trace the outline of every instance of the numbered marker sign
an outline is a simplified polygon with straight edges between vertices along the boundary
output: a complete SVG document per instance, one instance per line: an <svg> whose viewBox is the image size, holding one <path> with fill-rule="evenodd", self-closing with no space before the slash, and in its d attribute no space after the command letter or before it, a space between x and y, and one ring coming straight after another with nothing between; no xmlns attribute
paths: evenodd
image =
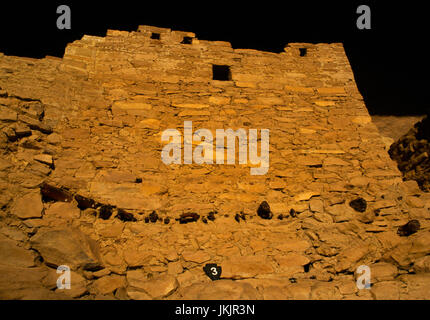
<svg viewBox="0 0 430 320"><path fill-rule="evenodd" d="M208 277L212 280L217 280L220 278L222 270L221 266L219 266L216 264L206 264L203 268L204 271Z"/></svg>

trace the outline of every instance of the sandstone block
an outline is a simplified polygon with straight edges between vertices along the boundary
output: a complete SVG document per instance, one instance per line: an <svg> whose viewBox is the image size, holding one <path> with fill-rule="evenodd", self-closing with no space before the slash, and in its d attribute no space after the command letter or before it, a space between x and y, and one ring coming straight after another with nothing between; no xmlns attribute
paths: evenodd
<svg viewBox="0 0 430 320"><path fill-rule="evenodd" d="M230 97L212 96L209 99L209 103L219 105L226 105L230 104L231 100L231 98Z"/></svg>
<svg viewBox="0 0 430 320"><path fill-rule="evenodd" d="M209 111L205 110L185 110L187 111L183 111L178 114L179 117L199 116L210 116L211 114Z"/></svg>
<svg viewBox="0 0 430 320"><path fill-rule="evenodd" d="M41 254L46 263L54 266L67 265L73 270L80 268L88 270L101 267L101 263L98 244L78 229L69 227L67 228L57 228L53 229L45 228L41 228L36 235L31 238L31 246Z"/></svg>
<svg viewBox="0 0 430 320"><path fill-rule="evenodd" d="M399 300L400 298L400 282L398 281L382 281L384 282L379 282L371 286L371 293L375 298L377 300Z"/></svg>
<svg viewBox="0 0 430 320"><path fill-rule="evenodd" d="M309 206L311 211L316 212L323 212L324 208L324 205L322 200L318 199L310 199Z"/></svg>
<svg viewBox="0 0 430 320"><path fill-rule="evenodd" d="M80 210L73 203L63 202L57 202L52 204L49 208L45 210L44 216L49 217L53 217L61 219L79 219L80 215Z"/></svg>
<svg viewBox="0 0 430 320"><path fill-rule="evenodd" d="M12 209L12 213L22 219L38 218L42 217L43 206L40 192L36 191L37 192L32 192L25 195L16 199L14 205Z"/></svg>
<svg viewBox="0 0 430 320"><path fill-rule="evenodd" d="M116 238L120 237L124 228L124 224L121 222L115 222L117 223L110 224L103 227L99 230L98 229L98 234L103 237L108 238Z"/></svg>
<svg viewBox="0 0 430 320"><path fill-rule="evenodd" d="M312 191L308 191L299 194L294 197L294 199L296 202L309 200L310 199L315 196L319 195L319 193L317 192Z"/></svg>
<svg viewBox="0 0 430 320"><path fill-rule="evenodd" d="M358 123L356 124L364 125L370 123L371 123L371 117L369 116L357 116L358 117L354 117L352 120L353 123Z"/></svg>
<svg viewBox="0 0 430 320"><path fill-rule="evenodd" d="M312 94L314 93L314 89L313 88L305 87L301 87L286 85L285 88L286 91L290 91L299 93Z"/></svg>
<svg viewBox="0 0 430 320"><path fill-rule="evenodd" d="M319 106L323 107L334 106L335 104L335 102L334 101L324 100L315 100L314 103Z"/></svg>
<svg viewBox="0 0 430 320"><path fill-rule="evenodd" d="M30 268L25 268L16 266L4 265L0 265L0 298L5 300L18 299L47 299L49 290L43 287L42 284L43 279L47 274L47 269L42 267ZM49 297L53 300L53 296Z"/></svg>
<svg viewBox="0 0 430 320"><path fill-rule="evenodd" d="M287 272L292 274L304 272L304 270L303 266L304 266L310 262L310 260L306 257L300 254L294 253L288 253L284 255L275 256L275 259L283 273Z"/></svg>
<svg viewBox="0 0 430 320"><path fill-rule="evenodd" d="M10 109L0 105L0 121L11 122L16 122L18 117L17 112L16 112Z"/></svg>
<svg viewBox="0 0 430 320"><path fill-rule="evenodd" d="M36 256L34 252L18 246L16 242L6 238L1 240L0 241L0 265L6 265L14 267L31 267L35 266L35 260Z"/></svg>
<svg viewBox="0 0 430 320"><path fill-rule="evenodd" d="M275 246L276 249L285 252L303 252L308 249L311 245L308 241L304 240L294 239L286 239L284 243Z"/></svg>
<svg viewBox="0 0 430 320"><path fill-rule="evenodd" d="M374 281L388 281L392 280L397 276L398 272L398 271L397 267L393 265L388 263L380 262L381 263L377 263L370 265L369 266L369 267L371 271L371 276Z"/></svg>
<svg viewBox="0 0 430 320"><path fill-rule="evenodd" d="M188 286L181 290L181 299L188 300L224 300L228 299L239 300L254 300L259 298L259 293L252 285L240 281L224 280L219 280L207 283L198 283Z"/></svg>
<svg viewBox="0 0 430 320"><path fill-rule="evenodd" d="M51 166L54 164L54 160L53 160L51 155L47 154L38 154L34 156L34 160L38 161L44 164L48 164L46 165Z"/></svg>
<svg viewBox="0 0 430 320"><path fill-rule="evenodd" d="M106 295L112 293L117 289L126 286L126 284L125 277L117 275L108 275L110 276L105 276L95 280L93 284L98 293L101 294Z"/></svg>
<svg viewBox="0 0 430 320"><path fill-rule="evenodd" d="M210 106L208 104L190 103L173 103L172 106L178 108L195 109L206 109Z"/></svg>
<svg viewBox="0 0 430 320"><path fill-rule="evenodd" d="M222 268L222 273L221 278L228 279L239 279L252 278L256 276L261 275L272 273L274 271L272 267L268 262L266 256L241 256L239 257L232 257L228 259L221 264Z"/></svg>
<svg viewBox="0 0 430 320"><path fill-rule="evenodd" d="M178 282L176 278L170 275L159 276L159 277L148 280L140 277L133 277L129 276L130 271L127 274L127 280L129 281L129 285L136 288L140 289L150 296L153 299L159 299L164 298L168 296L174 292L178 287Z"/></svg>
<svg viewBox="0 0 430 320"><path fill-rule="evenodd" d="M183 251L181 255L185 261L195 262L201 264L199 263L203 263L207 261L211 258L209 254L206 252L202 250L196 251L191 251L185 250L187 251Z"/></svg>
<svg viewBox="0 0 430 320"><path fill-rule="evenodd" d="M147 129L158 130L160 127L160 120L156 119L146 119L141 121L135 126L138 128L143 128Z"/></svg>
<svg viewBox="0 0 430 320"><path fill-rule="evenodd" d="M317 92L322 95L344 95L345 93L345 91L343 87L326 87L322 88L317 88Z"/></svg>

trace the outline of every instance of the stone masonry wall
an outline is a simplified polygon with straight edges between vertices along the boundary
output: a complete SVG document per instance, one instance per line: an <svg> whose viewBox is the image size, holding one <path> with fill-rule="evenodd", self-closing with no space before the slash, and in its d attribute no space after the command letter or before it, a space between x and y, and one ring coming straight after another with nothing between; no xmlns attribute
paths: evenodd
<svg viewBox="0 0 430 320"><path fill-rule="evenodd" d="M67 46L63 59L49 57L40 60L0 55L0 117L4 150L1 161L3 229L16 235L2 241L15 241L19 254L43 257L21 267L48 273L62 261L52 250L55 227L75 227L80 231L63 231L67 240L74 244L81 231L97 243L97 254L89 254L91 263L78 263L68 255L83 288L71 297L96 298L107 296L119 298L209 298L225 292L228 298L313 298L351 298L418 297L421 293L408 292L408 283L418 280L409 274L418 260L418 270L427 279L427 250L429 197L410 183L404 183L364 105L342 44L319 44L291 43L279 54L248 49L233 49L228 42L198 40L194 33L140 25L137 32L108 31L106 37L85 36ZM266 175L250 175L250 165L192 164L166 165L161 160L161 133L167 129L177 129L183 133L184 121L192 121L193 131L203 128L213 131L217 129L270 129L270 167ZM371 294L355 289L354 269L361 264L373 265L382 275ZM200 268L208 261L214 261L224 267L223 281L208 283ZM175 220L192 211L203 217L216 212L217 220L182 225ZM409 237L397 236L397 228L413 218L421 221L421 231ZM231 78L227 81L213 80L213 65L229 66ZM262 201L267 201L274 215L272 220L261 220L256 211ZM348 203L360 197L368 204L363 213L356 212ZM115 207L119 215L100 219L102 205ZM33 201L41 206L40 212L29 216L22 208ZM154 210L164 223L144 223ZM26 297L25 285L20 286L18 297ZM120 211L132 215L125 219ZM83 205L82 198L93 205ZM11 284L0 279L5 287Z"/></svg>
<svg viewBox="0 0 430 320"><path fill-rule="evenodd" d="M301 209L300 195L309 192L323 197L337 191L344 190L346 185L362 185L370 181L388 183L401 177L386 153L376 128L372 123L354 82L352 72L341 44L290 44L282 54L269 53L246 49L232 49L229 43L197 40L192 34L142 26L137 33L109 31L106 38L87 37L68 46L62 63L57 67L69 77L68 73L80 75L95 88L72 88L66 92L60 107L70 108L77 96L88 98L92 93L94 101L76 101L78 112L67 113L67 120L59 123L58 129L64 138L65 160L56 162L56 169L51 178L57 183L127 209L161 209L172 213L185 209L196 209L202 206L206 209L245 210L254 211L255 203L267 199L280 214L296 204ZM166 166L161 162L161 131L170 128L177 128L183 133L184 121L193 121L193 129L206 128L215 133L215 129L264 128L270 129L270 171L264 176L250 176L249 167L242 165L198 165ZM212 66L214 65L230 65L232 81L212 81ZM181 44L183 35L192 37L192 44ZM150 39L151 32L160 32L160 40ZM298 51L300 47L307 48L307 56L301 57ZM143 178L143 185L136 185L134 177ZM112 172L125 175L122 177L108 177ZM46 97L57 93L56 84Z"/></svg>

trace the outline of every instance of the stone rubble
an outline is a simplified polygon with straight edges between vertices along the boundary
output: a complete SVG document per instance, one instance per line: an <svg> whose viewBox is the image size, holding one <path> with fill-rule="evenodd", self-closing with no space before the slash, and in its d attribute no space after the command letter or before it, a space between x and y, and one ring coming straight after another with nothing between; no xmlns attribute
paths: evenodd
<svg viewBox="0 0 430 320"><path fill-rule="evenodd" d="M403 174L405 180L416 180L423 191L430 191L430 161L429 157L430 151L430 120L429 115L426 115L423 120L419 121L409 131L390 146L389 153L392 159L396 161L399 169Z"/></svg>
<svg viewBox="0 0 430 320"><path fill-rule="evenodd" d="M281 54L234 48L227 42L198 40L193 33L140 25L138 32L108 31L106 37L87 36L68 45L63 58L33 59L0 55L0 299L399 299L430 299L430 196L421 190L415 181L403 181L401 173L385 149L385 144L367 111L341 44L290 43ZM211 129L270 128L270 167L267 175L253 176L248 172L251 165L165 164L161 161L161 132L169 128L181 130L185 120L193 121L193 127ZM57 269L61 265L71 267L71 290L57 288ZM360 264L371 268L371 289L358 289L356 284ZM223 267L220 280L212 281L202 269L208 262ZM225 81L212 79L213 65L230 66L230 78ZM151 39L151 33L160 33L160 39ZM190 43L181 43L184 37L192 38ZM307 48L306 56L299 56L302 48Z"/></svg>

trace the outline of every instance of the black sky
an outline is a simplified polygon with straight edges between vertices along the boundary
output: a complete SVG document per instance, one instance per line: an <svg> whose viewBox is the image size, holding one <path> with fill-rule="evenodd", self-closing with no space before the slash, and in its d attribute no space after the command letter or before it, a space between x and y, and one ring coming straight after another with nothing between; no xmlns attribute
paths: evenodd
<svg viewBox="0 0 430 320"><path fill-rule="evenodd" d="M428 88L428 51L426 43L428 36L428 15L424 4L404 3L385 3L373 1L317 1L213 1L203 0L198 2L182 1L104 1L95 0L73 1L40 1L5 3L0 4L0 51L6 54L41 58L47 55L62 56L67 43L79 39L85 34L104 36L107 29L134 31L142 24L194 32L199 39L231 41L233 48L250 48L280 53L288 42L343 42L360 91L364 97L367 107L372 114L422 114L430 107L427 96ZM56 25L57 16L56 7L62 4L70 5L72 13L72 30L57 30ZM357 15L356 10L361 3L371 7L372 30L358 30L356 26Z"/></svg>

